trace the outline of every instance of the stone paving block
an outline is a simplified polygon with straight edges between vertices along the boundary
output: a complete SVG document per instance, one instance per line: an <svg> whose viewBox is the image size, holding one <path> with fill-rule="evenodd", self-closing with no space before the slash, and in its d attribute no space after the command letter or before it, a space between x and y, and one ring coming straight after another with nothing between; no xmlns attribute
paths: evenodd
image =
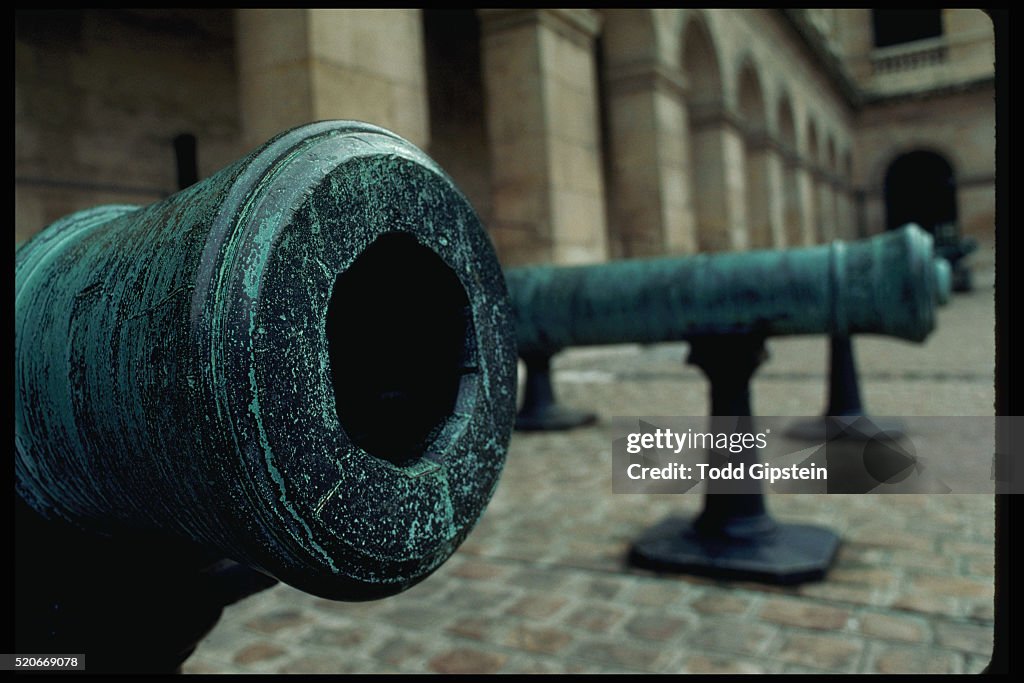
<svg viewBox="0 0 1024 683"><path fill-rule="evenodd" d="M888 550L867 545L851 542L845 540L838 550L836 562L840 566L850 566L854 564L862 564L868 566L886 566L891 554Z"/></svg>
<svg viewBox="0 0 1024 683"><path fill-rule="evenodd" d="M993 632L990 625L984 625L964 623L939 622L935 625L936 643L949 649L979 655L991 656L993 648Z"/></svg>
<svg viewBox="0 0 1024 683"><path fill-rule="evenodd" d="M506 566L474 558L463 562L457 567L451 571L452 575L463 579L487 581L492 581L507 574L510 569Z"/></svg>
<svg viewBox="0 0 1024 683"><path fill-rule="evenodd" d="M700 626L688 640L690 646L705 651L751 655L764 654L780 631L776 627L735 617L709 617L701 622Z"/></svg>
<svg viewBox="0 0 1024 683"><path fill-rule="evenodd" d="M619 594L621 587L618 583L605 580L598 579L587 582L582 591L582 596L603 599L611 599Z"/></svg>
<svg viewBox="0 0 1024 683"><path fill-rule="evenodd" d="M504 638L503 643L509 647L530 652L554 654L564 650L572 641L573 637L562 629L553 627L542 627L532 626L524 623L520 623L510 628Z"/></svg>
<svg viewBox="0 0 1024 683"><path fill-rule="evenodd" d="M629 671L636 671L655 672L660 670L660 666L669 658L670 653L664 648L626 642L618 640L591 640L581 642L568 653L570 656L592 661Z"/></svg>
<svg viewBox="0 0 1024 683"><path fill-rule="evenodd" d="M321 625L312 630L303 638L301 642L308 645L343 648L353 648L363 643L366 639L366 628L354 627L329 627Z"/></svg>
<svg viewBox="0 0 1024 683"><path fill-rule="evenodd" d="M839 630L846 625L850 614L848 610L806 601L788 600L774 598L764 602L757 615L763 620L780 624L811 629L830 630Z"/></svg>
<svg viewBox="0 0 1024 683"><path fill-rule="evenodd" d="M991 556L986 559L970 560L966 560L964 564L965 569L965 573L982 577L994 577L995 558Z"/></svg>
<svg viewBox="0 0 1024 683"><path fill-rule="evenodd" d="M970 558L988 558L993 557L993 546L992 539L988 539L984 542L974 542L959 540L947 539L940 540L941 551L946 555Z"/></svg>
<svg viewBox="0 0 1024 683"><path fill-rule="evenodd" d="M875 546L882 548L898 550L909 550L926 553L935 551L936 541L932 535L919 535L895 529L890 526L882 526L872 525L849 530L849 538L862 545Z"/></svg>
<svg viewBox="0 0 1024 683"><path fill-rule="evenodd" d="M742 614L747 612L752 602L751 598L717 592L713 594L704 595L689 604L693 609L702 614Z"/></svg>
<svg viewBox="0 0 1024 683"><path fill-rule="evenodd" d="M794 634L785 637L780 647L774 656L783 661L834 671L851 671L864 646L860 639L847 636L808 634Z"/></svg>
<svg viewBox="0 0 1024 683"><path fill-rule="evenodd" d="M457 586L439 600L439 603L452 610L474 613L484 611L496 611L516 597L518 592L508 588L500 582L495 583L464 585Z"/></svg>
<svg viewBox="0 0 1024 683"><path fill-rule="evenodd" d="M889 606L896 610L906 611L938 616L957 615L957 600L950 596L932 593L909 592L895 597L891 602Z"/></svg>
<svg viewBox="0 0 1024 683"><path fill-rule="evenodd" d="M341 653L332 654L310 653L305 653L283 664L276 669L277 673L343 674L360 672L366 669L367 663L359 659L348 657Z"/></svg>
<svg viewBox="0 0 1024 683"><path fill-rule="evenodd" d="M497 632L505 629L509 622L507 618L473 614L458 617L446 628L446 632L459 636L476 640L491 642L495 641Z"/></svg>
<svg viewBox="0 0 1024 683"><path fill-rule="evenodd" d="M896 571L882 568L850 567L839 566L834 568L828 573L827 582L833 582L869 586L877 588L887 588L895 584L899 580L899 575Z"/></svg>
<svg viewBox="0 0 1024 683"><path fill-rule="evenodd" d="M303 625L312 622L312 617L298 610L286 609L272 612L258 616L246 622L245 627L263 633L269 634Z"/></svg>
<svg viewBox="0 0 1024 683"><path fill-rule="evenodd" d="M777 664L767 661L744 659L740 660L736 659L719 657L710 657L706 655L691 655L684 660L683 669L684 673L711 674L750 674L773 673L777 668Z"/></svg>
<svg viewBox="0 0 1024 683"><path fill-rule="evenodd" d="M398 667L420 656L426 651L421 638L408 636L397 636L388 639L382 645L372 652L372 657L387 665Z"/></svg>
<svg viewBox="0 0 1024 683"><path fill-rule="evenodd" d="M525 568L510 576L503 582L507 585L512 585L530 589L536 589L547 592L555 591L559 587L565 584L569 577L567 573L559 568Z"/></svg>
<svg viewBox="0 0 1024 683"><path fill-rule="evenodd" d="M855 618L856 630L863 635L886 640L893 640L920 643L926 642L930 638L927 622L919 618L903 617L879 613L863 613Z"/></svg>
<svg viewBox="0 0 1024 683"><path fill-rule="evenodd" d="M886 604L887 600L886 595L873 586L832 583L826 582L807 584L799 588L800 595L827 600L839 604L879 606Z"/></svg>
<svg viewBox="0 0 1024 683"><path fill-rule="evenodd" d="M934 648L899 646L885 646L875 655L870 671L889 674L916 673L914 674L929 673L940 674L961 673L961 661L960 656L954 653Z"/></svg>
<svg viewBox="0 0 1024 683"><path fill-rule="evenodd" d="M984 597L992 595L994 588L991 580L979 579L971 577L920 574L913 577L911 585L912 589L927 594L928 593L953 597Z"/></svg>
<svg viewBox="0 0 1024 683"><path fill-rule="evenodd" d="M624 617L625 611L615 607L594 603L585 603L578 607L566 617L565 622L574 627L595 633L603 633L608 631Z"/></svg>
<svg viewBox="0 0 1024 683"><path fill-rule="evenodd" d="M472 648L455 648L444 652L436 656L429 661L429 669L437 673L454 674L482 674L493 673L499 670L508 659L508 655L504 653Z"/></svg>
<svg viewBox="0 0 1024 683"><path fill-rule="evenodd" d="M233 658L233 662L240 665L247 665L280 657L288 652L287 650L272 643L260 642L238 650Z"/></svg>
<svg viewBox="0 0 1024 683"><path fill-rule="evenodd" d="M892 549L886 562L879 565L892 567L896 569L922 569L940 571L952 571L956 565L955 558L937 553L900 549Z"/></svg>
<svg viewBox="0 0 1024 683"><path fill-rule="evenodd" d="M396 607L392 607L385 613L388 621L396 625L415 630L424 630L432 628L437 628L446 616L441 605L433 605L427 606L411 605Z"/></svg>
<svg viewBox="0 0 1024 683"><path fill-rule="evenodd" d="M696 620L685 619L664 614L639 614L626 622L624 628L627 633L645 640L664 641L674 638L689 626Z"/></svg>
<svg viewBox="0 0 1024 683"><path fill-rule="evenodd" d="M672 577L668 577L658 580L646 580L636 583L629 595L629 602L634 605L664 607L678 603L684 598L688 589L684 583Z"/></svg>
<svg viewBox="0 0 1024 683"><path fill-rule="evenodd" d="M967 606L964 611L965 615L976 619L991 623L994 619L994 604L992 600L982 600L978 601L967 601Z"/></svg>
<svg viewBox="0 0 1024 683"><path fill-rule="evenodd" d="M506 614L522 617L541 619L552 616L567 604L567 598L556 595L536 594L530 594L516 601L505 610Z"/></svg>
<svg viewBox="0 0 1024 683"><path fill-rule="evenodd" d="M498 673L505 674L568 674L603 673L602 668L596 665L580 662L567 661L561 658L545 657L540 657L532 655L517 654L511 656Z"/></svg>

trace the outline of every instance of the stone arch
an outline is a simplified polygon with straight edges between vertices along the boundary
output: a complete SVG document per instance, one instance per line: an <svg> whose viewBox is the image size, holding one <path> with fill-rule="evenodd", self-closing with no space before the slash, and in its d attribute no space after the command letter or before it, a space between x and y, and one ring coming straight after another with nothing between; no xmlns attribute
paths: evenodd
<svg viewBox="0 0 1024 683"><path fill-rule="evenodd" d="M924 151L932 153L945 159L953 169L955 178L958 169L962 167L963 163L956 148L922 136L907 140L902 144L889 147L884 152L862 166L866 170L865 183L870 188L881 193L883 189L884 177L893 162L900 157L915 151Z"/></svg>
<svg viewBox="0 0 1024 683"><path fill-rule="evenodd" d="M767 128L767 113L761 80L751 58L748 56L742 60L737 81L738 85L738 101L739 113L748 131L755 133L764 133Z"/></svg>
<svg viewBox="0 0 1024 683"><path fill-rule="evenodd" d="M732 248L737 238L732 233L742 220L742 195L727 185L727 134L725 130L723 84L721 63L714 38L702 14L691 12L683 26L681 46L681 65L687 85L687 115L690 127L691 194L693 198L698 248L702 251L714 251Z"/></svg>
<svg viewBox="0 0 1024 683"><path fill-rule="evenodd" d="M767 114L761 81L749 55L741 64L737 81L738 87L738 109L744 131L744 179L746 218L749 244L756 248L767 248L773 245L771 206L771 195L770 172L767 149Z"/></svg>
<svg viewBox="0 0 1024 683"><path fill-rule="evenodd" d="M715 42L705 19L700 14L691 14L684 23L682 43L682 67L687 80L688 90L687 99L693 106L721 106L723 99L723 83L719 57Z"/></svg>

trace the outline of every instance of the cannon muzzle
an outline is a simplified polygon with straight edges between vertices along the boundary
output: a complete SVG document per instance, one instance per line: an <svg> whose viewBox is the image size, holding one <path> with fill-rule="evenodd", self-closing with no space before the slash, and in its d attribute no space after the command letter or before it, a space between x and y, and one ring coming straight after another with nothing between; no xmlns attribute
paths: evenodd
<svg viewBox="0 0 1024 683"><path fill-rule="evenodd" d="M188 539L307 591L333 599L360 600L392 595L423 579L453 553L485 509L502 469L515 409L515 341L505 285L493 248L467 200L435 163L405 140L371 124L323 121L293 129L204 181L149 207L105 206L75 213L52 224L16 252L15 436L17 493L38 514L108 538L152 530Z"/></svg>

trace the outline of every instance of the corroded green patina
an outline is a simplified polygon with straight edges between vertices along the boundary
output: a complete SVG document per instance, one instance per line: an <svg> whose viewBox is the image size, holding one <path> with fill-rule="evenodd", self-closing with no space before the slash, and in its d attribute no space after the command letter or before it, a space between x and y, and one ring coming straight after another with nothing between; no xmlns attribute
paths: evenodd
<svg viewBox="0 0 1024 683"><path fill-rule="evenodd" d="M356 122L320 122L285 132L237 163L162 202L143 208L110 205L73 214L53 224L16 252L15 440L17 493L42 516L67 519L85 530L112 535L127 529L163 529L201 543L310 592L337 599L368 599L395 593L423 579L453 553L482 513L502 470L515 407L515 350L511 315L503 278L490 243L469 203L437 165L409 143L380 128Z"/></svg>
<svg viewBox="0 0 1024 683"><path fill-rule="evenodd" d="M748 334L775 335L876 333L917 341L925 339L935 326L935 304L949 287L934 263L931 236L916 226L908 227L854 243L837 242L815 247L628 260L574 267L530 266L505 271L516 319L519 354L551 355L565 347L617 343L652 343L718 335Z"/></svg>

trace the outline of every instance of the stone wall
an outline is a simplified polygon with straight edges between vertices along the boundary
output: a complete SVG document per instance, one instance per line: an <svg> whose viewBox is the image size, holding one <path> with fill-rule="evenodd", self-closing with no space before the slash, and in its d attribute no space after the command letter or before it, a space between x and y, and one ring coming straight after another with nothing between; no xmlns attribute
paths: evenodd
<svg viewBox="0 0 1024 683"><path fill-rule="evenodd" d="M148 204L177 190L173 137L184 132L197 136L198 170L201 178L236 158L241 153L231 12L218 10L65 10L15 13L15 242L24 240L54 220L73 211L105 203Z"/></svg>
<svg viewBox="0 0 1024 683"><path fill-rule="evenodd" d="M666 8L653 10L102 10L18 11L15 24L15 239L20 241L67 212L104 202L149 203L177 190L173 137L184 132L197 137L199 177L207 175L280 131L311 120L342 117L366 120L396 131L433 155L475 204L505 265L546 261L577 263L632 256L801 245L877 232L884 227L883 182L888 164L901 154L919 148L941 153L955 170L961 223L966 233L984 238L992 235L994 162L990 21L978 10L943 10L942 61L878 74L869 9L806 11L801 29L780 9L716 10ZM862 89L857 97L826 65L831 51Z"/></svg>

